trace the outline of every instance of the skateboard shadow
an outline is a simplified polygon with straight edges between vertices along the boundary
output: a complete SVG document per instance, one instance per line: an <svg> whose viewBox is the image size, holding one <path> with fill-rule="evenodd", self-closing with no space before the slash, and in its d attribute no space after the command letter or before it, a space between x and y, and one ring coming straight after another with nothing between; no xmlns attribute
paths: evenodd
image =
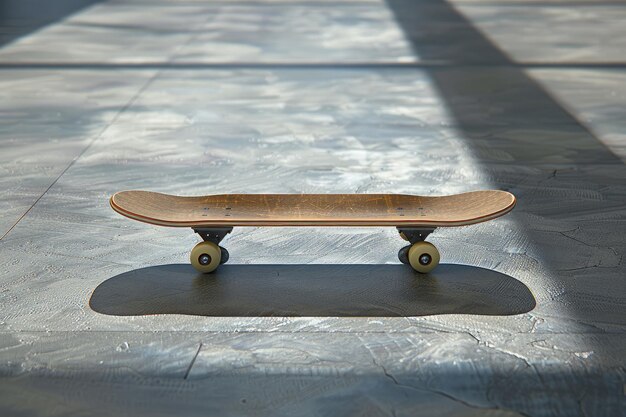
<svg viewBox="0 0 626 417"><path fill-rule="evenodd" d="M442 264L430 275L419 275L403 265L225 265L211 275L199 274L188 264L171 264L133 270L113 277L100 284L94 291L90 300L90 307L95 311L106 315L125 316L164 314L181 314L205 316L263 316L372 317L421 316L443 314L513 315L531 311L537 305L531 291L518 280L498 272L464 265Z"/></svg>

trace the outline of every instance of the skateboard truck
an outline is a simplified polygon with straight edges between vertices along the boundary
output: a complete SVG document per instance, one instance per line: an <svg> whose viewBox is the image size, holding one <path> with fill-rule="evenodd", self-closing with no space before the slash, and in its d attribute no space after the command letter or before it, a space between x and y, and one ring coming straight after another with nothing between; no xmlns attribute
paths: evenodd
<svg viewBox="0 0 626 417"><path fill-rule="evenodd" d="M439 263L440 255L436 247L431 242L425 242L425 240L436 228L401 227L397 227L400 236L411 244L400 249L398 253L398 259L404 264L411 265L416 271L424 273L429 272Z"/></svg>
<svg viewBox="0 0 626 417"><path fill-rule="evenodd" d="M435 228L417 228L397 227L397 229L400 234L402 238L408 241L412 244L417 242L424 241L433 231L434 233Z"/></svg>
<svg viewBox="0 0 626 417"><path fill-rule="evenodd" d="M194 232L200 235L204 241L212 242L218 244L225 238L227 234L231 233L233 229L232 227L228 227L224 228L193 228Z"/></svg>
<svg viewBox="0 0 626 417"><path fill-rule="evenodd" d="M193 228L194 232L200 235L203 241L195 246L191 253L191 262L194 267L201 272L205 269L215 268L219 265L226 263L229 258L229 252L218 244L234 229L231 227L224 228Z"/></svg>

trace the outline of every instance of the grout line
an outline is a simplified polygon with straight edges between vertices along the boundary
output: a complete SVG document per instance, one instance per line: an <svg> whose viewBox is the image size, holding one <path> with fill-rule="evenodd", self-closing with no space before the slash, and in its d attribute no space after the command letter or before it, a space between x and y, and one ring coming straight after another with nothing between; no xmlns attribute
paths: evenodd
<svg viewBox="0 0 626 417"><path fill-rule="evenodd" d="M462 6L497 8L502 8L500 9L523 7L552 8L565 8L569 9L573 8L594 7L611 7L615 6L624 7L624 2L617 0L580 0L565 2L558 2L546 0L518 0L503 2L499 0L485 0L481 1L473 0L452 0L448 2L455 6L464 7Z"/></svg>
<svg viewBox="0 0 626 417"><path fill-rule="evenodd" d="M187 379L194 364L203 346L203 343L200 343L198 348L187 369L183 379Z"/></svg>
<svg viewBox="0 0 626 417"><path fill-rule="evenodd" d="M538 61L516 62L468 62L438 61L404 62L387 61L373 62L328 62L324 61L312 62L224 62L173 62L173 60L139 63L73 62L26 62L18 63L0 62L0 71L11 70L222 70L227 69L290 70L336 70L345 69L349 70L404 69L474 68L481 69L489 68L498 69L518 68L523 69L560 69L564 70L573 69L610 69L621 70L626 69L626 62L618 61L590 62L544 62ZM181 46L179 50L188 45L193 39L193 36L187 43ZM173 53L178 54L178 50Z"/></svg>
<svg viewBox="0 0 626 417"><path fill-rule="evenodd" d="M227 6L259 8L273 8L296 7L319 8L327 7L330 3L334 7L349 8L353 7L358 8L371 7L379 4L376 1L370 0L351 2L353 1L340 1L329 3L311 1L307 1L301 2L296 0L272 3L263 3L258 1L244 0L217 0L205 5L199 6L202 4L195 1L186 1L170 2L169 1L152 1L141 5L142 8L163 8L167 7L178 8L194 8L203 7L209 9ZM504 8L511 7L561 7L565 8L584 7L591 7L622 6L625 4L618 0L579 0L567 2L562 2L547 0L517 0L505 2L497 0L452 0L450 3L461 6L467 5L474 7L499 7ZM127 6L128 2L121 0L110 0L107 2L109 6Z"/></svg>

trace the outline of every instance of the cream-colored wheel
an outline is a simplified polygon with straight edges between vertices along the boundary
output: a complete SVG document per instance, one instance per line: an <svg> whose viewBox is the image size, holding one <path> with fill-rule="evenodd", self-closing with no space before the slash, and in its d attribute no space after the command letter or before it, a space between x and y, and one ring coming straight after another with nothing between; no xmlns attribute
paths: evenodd
<svg viewBox="0 0 626 417"><path fill-rule="evenodd" d="M411 246L408 252L408 258L410 264L414 270L420 273L427 273L431 271L439 264L440 256L439 252L433 244L424 241L420 241Z"/></svg>
<svg viewBox="0 0 626 417"><path fill-rule="evenodd" d="M191 252L190 257L190 261L193 267L198 271L202 273L209 273L215 270L220 265L221 257L221 251L219 246L212 242L204 241L196 245Z"/></svg>

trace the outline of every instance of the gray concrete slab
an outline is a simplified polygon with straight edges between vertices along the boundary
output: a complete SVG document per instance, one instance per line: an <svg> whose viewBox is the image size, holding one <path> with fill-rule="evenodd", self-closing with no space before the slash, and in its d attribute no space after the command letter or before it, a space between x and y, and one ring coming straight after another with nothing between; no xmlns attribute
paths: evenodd
<svg viewBox="0 0 626 417"><path fill-rule="evenodd" d="M6 415L335 415L621 415L624 411L626 290L624 280L625 169L619 131L623 71L571 67L527 70L513 61L518 50L533 51L521 38L498 39L500 17L519 28L530 16L550 25L555 15L539 3L520 13L519 7L474 1L455 8L444 2L352 1L332 5L328 2L254 1L203 4L195 1L103 2L0 49L0 135L1 195L3 236L0 244L0 410ZM443 266L433 277L417 277L398 263L395 252L403 245L395 230L380 228L240 228L225 240L232 260L212 277L197 276L185 262L197 239L190 230L160 228L123 219L109 208L107 199L115 190L140 188L185 195L230 192L390 192L434 195L489 188L509 189L519 197L514 213L481 225L437 230L429 239L441 249ZM547 35L558 59L568 59L572 48ZM567 34L588 44L592 29ZM618 4L607 4L601 12L614 9L616 17L624 9ZM540 49L528 60L545 60L547 51ZM582 47L585 60L595 49Z"/></svg>
<svg viewBox="0 0 626 417"><path fill-rule="evenodd" d="M61 72L55 71L4 70L0 74L0 145L3 151L0 155L1 183L0 209L3 213L0 223L0 236L5 235L59 177L75 159L109 127L111 123L136 96L154 73L149 71L132 72L86 71Z"/></svg>
<svg viewBox="0 0 626 417"><path fill-rule="evenodd" d="M521 63L544 63L551 65L560 63L587 64L624 64L626 57L622 23L626 14L622 2L580 2L574 7L570 7L573 2L548 1L544 2L512 2L495 7L489 2L484 3L460 0L451 2L466 16L490 39L500 47L513 61Z"/></svg>
<svg viewBox="0 0 626 417"><path fill-rule="evenodd" d="M340 2L332 2L332 8L328 3L306 2L297 3L298 7L290 7L290 2L242 3L221 3L211 10L212 17L202 28L202 33L180 50L175 59L177 63L198 63L235 62L291 64L298 63L333 63L414 62L415 58L402 32L394 22L390 12L379 2ZM299 48L292 48L295 43Z"/></svg>
<svg viewBox="0 0 626 417"><path fill-rule="evenodd" d="M588 127L590 131L616 155L626 160L626 147L624 137L624 126L625 120L623 115L626 111L626 106L624 98L626 94L624 90L626 72L607 69L590 71L586 70L557 71L551 70L532 70L531 75L545 86L566 109L576 115L578 120Z"/></svg>
<svg viewBox="0 0 626 417"><path fill-rule="evenodd" d="M32 62L54 64L128 62L139 63L152 60L167 62L172 54L184 44L194 37L194 28L204 22L210 15L202 6L190 4L178 6L174 4L146 9L140 6L120 4L111 5L106 3L94 5L55 24L43 28L33 34L19 38L4 47L0 53L0 62L11 63Z"/></svg>

